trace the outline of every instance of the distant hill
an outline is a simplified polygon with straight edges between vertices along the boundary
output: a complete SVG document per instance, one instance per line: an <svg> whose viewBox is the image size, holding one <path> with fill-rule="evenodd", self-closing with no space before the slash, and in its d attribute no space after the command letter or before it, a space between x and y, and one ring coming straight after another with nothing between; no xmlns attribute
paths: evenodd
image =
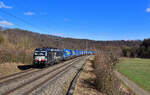
<svg viewBox="0 0 150 95"><path fill-rule="evenodd" d="M37 47L54 47L63 48L80 49L92 49L101 47L105 47L109 46L114 47L126 47L124 46L133 47L139 47L142 42L143 41L137 40L133 40L127 41L123 40L111 41L99 41L84 39L65 38L51 35L41 34L25 30L17 29L6 29L2 32L1 33L6 36L7 36L10 42L15 43L19 40L25 38L25 37L30 39L31 41L32 39L32 43Z"/></svg>

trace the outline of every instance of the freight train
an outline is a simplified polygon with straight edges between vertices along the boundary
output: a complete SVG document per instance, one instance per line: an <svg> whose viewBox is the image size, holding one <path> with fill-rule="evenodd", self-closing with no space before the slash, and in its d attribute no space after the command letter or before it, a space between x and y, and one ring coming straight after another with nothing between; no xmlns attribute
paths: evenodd
<svg viewBox="0 0 150 95"><path fill-rule="evenodd" d="M36 48L34 52L33 59L33 65L38 66L44 66L44 67L48 65L53 65L60 62L61 61L67 60L75 57L86 55L93 55L94 53L94 51L80 50L62 49L64 50L56 48Z"/></svg>

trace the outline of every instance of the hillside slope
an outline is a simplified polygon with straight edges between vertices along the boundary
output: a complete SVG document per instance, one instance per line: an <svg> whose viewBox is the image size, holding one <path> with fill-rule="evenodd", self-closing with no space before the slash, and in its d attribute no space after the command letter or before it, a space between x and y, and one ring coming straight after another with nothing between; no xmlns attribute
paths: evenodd
<svg viewBox="0 0 150 95"><path fill-rule="evenodd" d="M32 55L35 48L40 47L55 47L63 49L63 48L78 49L83 49L94 50L99 49L103 50L104 49L108 50L113 47L114 49L118 51L118 48L127 46L130 47L137 46L138 48L141 43L141 41L122 41L97 41L85 39L80 39L66 38L55 36L43 34L41 34L25 30L17 29L8 29L2 30L2 28L0 28L0 63L11 62L31 63L32 63Z"/></svg>

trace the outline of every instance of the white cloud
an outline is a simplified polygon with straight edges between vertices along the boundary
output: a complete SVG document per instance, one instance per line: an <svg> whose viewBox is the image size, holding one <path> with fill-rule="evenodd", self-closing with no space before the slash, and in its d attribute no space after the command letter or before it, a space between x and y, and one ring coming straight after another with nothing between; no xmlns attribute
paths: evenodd
<svg viewBox="0 0 150 95"><path fill-rule="evenodd" d="M146 12L150 12L150 8L148 8L147 7Z"/></svg>
<svg viewBox="0 0 150 95"><path fill-rule="evenodd" d="M0 8L4 8L11 9L13 7L5 5L3 2L0 2Z"/></svg>
<svg viewBox="0 0 150 95"><path fill-rule="evenodd" d="M5 20L1 20L3 21L0 21L0 25L3 26L10 26L14 25L14 24Z"/></svg>
<svg viewBox="0 0 150 95"><path fill-rule="evenodd" d="M36 15L34 14L36 13L32 12L28 11L30 12L25 12L24 15L31 16Z"/></svg>

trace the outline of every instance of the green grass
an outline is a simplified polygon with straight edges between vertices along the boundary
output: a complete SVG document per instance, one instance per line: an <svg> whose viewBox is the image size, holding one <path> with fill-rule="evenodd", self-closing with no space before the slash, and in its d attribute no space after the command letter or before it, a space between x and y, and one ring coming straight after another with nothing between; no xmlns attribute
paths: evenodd
<svg viewBox="0 0 150 95"><path fill-rule="evenodd" d="M134 58L124 58L120 59L120 64L117 64L116 67L118 70L120 72L131 80L133 81L141 87L150 92L150 59L146 59Z"/></svg>

